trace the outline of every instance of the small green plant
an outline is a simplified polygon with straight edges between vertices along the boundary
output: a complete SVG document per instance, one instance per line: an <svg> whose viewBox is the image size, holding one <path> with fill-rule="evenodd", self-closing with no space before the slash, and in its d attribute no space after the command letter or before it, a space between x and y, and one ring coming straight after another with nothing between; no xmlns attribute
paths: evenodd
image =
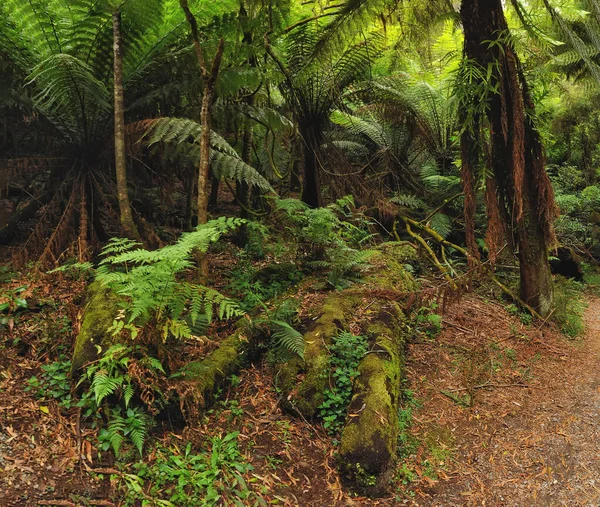
<svg viewBox="0 0 600 507"><path fill-rule="evenodd" d="M9 326L13 323L15 318L19 313L28 309L28 304L26 299L22 297L22 293L27 290L28 286L24 285L13 289L3 289L0 293L0 326Z"/></svg>
<svg viewBox="0 0 600 507"><path fill-rule="evenodd" d="M583 316L586 306L587 306L583 296L584 285L571 279L568 279L561 276L556 276L554 288L554 300L555 310L552 317L564 333L569 337L574 338L582 334L584 330Z"/></svg>
<svg viewBox="0 0 600 507"><path fill-rule="evenodd" d="M219 505L253 505L258 498L250 489L243 475L252 470L252 466L245 461L239 450L237 441L238 431L221 436L213 437L210 442L210 448L198 454L192 453L192 447L189 442L183 451L175 446L167 448L158 445L153 452L157 458L151 463L141 461L132 465L135 473L124 476L121 485L127 492L125 505L130 506L136 505L141 501L143 505L154 506L201 506L209 507Z"/></svg>
<svg viewBox="0 0 600 507"><path fill-rule="evenodd" d="M325 400L318 408L320 417L324 420L324 426L330 434L335 435L342 429L347 415L347 408L352 396L353 381L359 375L358 366L367 351L367 339L362 336L357 336L347 331L341 331L334 339L330 350L331 382L330 387L325 390L324 394Z"/></svg>
<svg viewBox="0 0 600 507"><path fill-rule="evenodd" d="M265 307L265 317L258 319L254 321L254 326L262 329L268 333L270 337L266 344L270 361L275 363L288 361L295 355L303 359L304 355L305 343L303 335L293 326L299 325L298 314L298 302L293 299L287 299L280 303L272 311Z"/></svg>
<svg viewBox="0 0 600 507"><path fill-rule="evenodd" d="M438 308L437 303L433 302L426 306L420 307L416 313L415 320L417 332L421 333L431 339L435 338L441 331L442 325L442 316L435 312Z"/></svg>
<svg viewBox="0 0 600 507"><path fill-rule="evenodd" d="M401 395L401 400L402 402L398 412L398 452L400 457L408 457L415 451L418 445L418 441L416 439L409 431L412 421L414 408L419 408L420 404L416 399L413 392L408 389L403 389Z"/></svg>
<svg viewBox="0 0 600 507"><path fill-rule="evenodd" d="M39 378L35 376L31 377L27 382L28 386L25 391L33 391L34 395L39 399L55 399L63 407L67 409L71 408L73 401L71 395L70 371L71 365L70 361L64 360L46 364L41 366L42 372Z"/></svg>
<svg viewBox="0 0 600 507"><path fill-rule="evenodd" d="M139 407L131 407L123 414L119 407L112 409L108 422L107 427L101 429L98 438L102 451L107 451L110 447L114 451L115 455L119 455L120 449L124 441L128 438L138 451L141 456L148 431L148 415Z"/></svg>
<svg viewBox="0 0 600 507"><path fill-rule="evenodd" d="M159 381L165 373L161 363L139 347L130 347L120 344L112 345L96 362L90 364L78 384L89 382L89 389L84 394L78 404L85 410L84 416L96 414L102 409L107 420L106 427L101 430L99 437L102 450L112 449L118 455L123 442L128 438L141 454L149 426L149 418L143 408L132 406L132 400L136 394L150 412L155 412L163 397L159 385ZM110 407L107 401L111 397ZM142 357L137 359L136 354Z"/></svg>
<svg viewBox="0 0 600 507"><path fill-rule="evenodd" d="M360 227L349 222L353 205L353 201L350 195L324 208L309 209L305 204L293 199L279 199L276 203L278 209L286 212L292 224L291 229L299 244L297 255L298 262L306 270L322 270L326 275L327 284L332 288L337 289L345 288L358 279L361 272L368 267L368 260L374 253L370 250L358 250L353 247L363 243L370 238L369 234L363 235Z"/></svg>
<svg viewBox="0 0 600 507"><path fill-rule="evenodd" d="M230 282L226 287L229 292L234 294L240 301L240 306L244 311L249 312L261 306L270 299L282 294L289 288L302 279L302 274L295 265L286 264L282 270L280 265L272 265L258 272L245 257L240 257L236 268L231 271Z"/></svg>

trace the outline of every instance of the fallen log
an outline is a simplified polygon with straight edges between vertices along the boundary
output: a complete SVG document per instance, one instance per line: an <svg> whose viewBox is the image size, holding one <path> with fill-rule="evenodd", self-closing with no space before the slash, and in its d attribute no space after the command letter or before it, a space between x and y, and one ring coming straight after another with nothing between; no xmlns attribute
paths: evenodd
<svg viewBox="0 0 600 507"><path fill-rule="evenodd" d="M247 321L240 321L238 329L221 343L217 349L207 355L203 360L190 362L170 378L174 380L171 387L177 395L181 412L187 421L194 421L215 401L216 393L226 382L228 378L249 362L257 341Z"/></svg>
<svg viewBox="0 0 600 507"><path fill-rule="evenodd" d="M280 404L285 411L293 415L300 415L308 419L314 418L318 413L318 407L324 402L324 392L329 383L329 348L333 339L342 329L347 329L350 321L360 309L377 302L377 295L374 301L365 303L365 296L375 291L381 294L386 291L397 294L415 291L416 285L411 275L406 269L406 263L416 258L414 247L406 242L390 242L379 246L370 260L371 267L365 274L362 281L345 290L332 292L324 301L322 305L316 308L312 317L313 322L304 334L305 346L304 360L297 358L278 366L275 378L276 386L281 393Z"/></svg>
<svg viewBox="0 0 600 507"><path fill-rule="evenodd" d="M370 350L358 365L359 375L354 383L352 400L348 408L347 422L342 432L338 461L338 465L344 484L358 493L376 496L384 493L396 457L398 444L398 414L400 398L404 343L407 331L405 316L397 303L376 303L375 317L366 327L366 335L374 341Z"/></svg>

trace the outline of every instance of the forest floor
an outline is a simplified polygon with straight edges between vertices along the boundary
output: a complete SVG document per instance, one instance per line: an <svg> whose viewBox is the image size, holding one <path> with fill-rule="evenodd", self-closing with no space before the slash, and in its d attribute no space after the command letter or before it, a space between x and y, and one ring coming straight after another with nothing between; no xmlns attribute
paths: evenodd
<svg viewBox="0 0 600 507"><path fill-rule="evenodd" d="M585 315L586 335L570 341L551 326L526 325L507 307L482 295L469 294L443 312L442 331L436 336L422 337L407 346L405 405L401 419L407 430L403 443L404 450L388 497L375 500L350 496L342 487L335 469L335 449L322 427L281 414L269 365L262 363L240 373L238 386L228 391L197 428L163 428L152 437L165 448L190 441L199 449L209 437L237 430L241 454L254 468L244 476L256 496L269 504L297 506L454 505L600 505L600 299L591 295ZM60 408L55 400L39 400L27 389L27 382L56 351L50 338L69 320L77 324L82 283L68 285L43 276L29 286L44 305L40 313L30 313L0 339L0 507L95 505L109 507L127 504L120 473L108 453L100 455L95 448L95 431L81 426L77 410ZM153 451L145 459L148 464L157 458Z"/></svg>

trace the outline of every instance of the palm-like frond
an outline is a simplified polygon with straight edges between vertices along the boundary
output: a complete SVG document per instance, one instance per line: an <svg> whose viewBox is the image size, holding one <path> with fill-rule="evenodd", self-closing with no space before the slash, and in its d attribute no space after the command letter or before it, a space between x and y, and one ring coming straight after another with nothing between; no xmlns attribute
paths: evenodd
<svg viewBox="0 0 600 507"><path fill-rule="evenodd" d="M169 143L177 146L185 157L194 162L198 160L199 154L199 141L202 128L200 124L194 120L182 118L160 118L146 123L147 129L144 138L149 145L160 143ZM270 183L255 169L241 159L236 151L223 137L212 131L210 139L211 149L211 166L216 177L240 181L259 188L264 191L273 191Z"/></svg>

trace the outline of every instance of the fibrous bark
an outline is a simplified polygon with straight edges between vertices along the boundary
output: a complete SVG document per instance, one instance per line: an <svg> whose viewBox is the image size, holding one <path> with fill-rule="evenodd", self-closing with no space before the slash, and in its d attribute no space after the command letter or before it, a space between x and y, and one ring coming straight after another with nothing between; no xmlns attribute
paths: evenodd
<svg viewBox="0 0 600 507"><path fill-rule="evenodd" d="M491 251L495 251L497 245L502 243L500 220L511 235L510 240L518 245L521 280L521 297L544 317L550 313L552 305L552 280L547 257L548 248L554 241L553 220L557 214L552 187L545 170L545 158L539 134L530 117L534 107L525 79L520 71L519 59L510 42L508 26L504 14L501 0L462 0L461 15L465 37L465 56L485 71L492 71L492 79L489 85L496 87L496 91L488 96L487 118L475 118L476 125L467 126L462 138L463 182L465 193L465 214L467 221L467 242L474 256L474 170L478 162L473 154L474 130L482 126L478 123L484 120L488 121L490 146L488 166L492 169L495 182L489 181L486 198L490 219L487 241Z"/></svg>

